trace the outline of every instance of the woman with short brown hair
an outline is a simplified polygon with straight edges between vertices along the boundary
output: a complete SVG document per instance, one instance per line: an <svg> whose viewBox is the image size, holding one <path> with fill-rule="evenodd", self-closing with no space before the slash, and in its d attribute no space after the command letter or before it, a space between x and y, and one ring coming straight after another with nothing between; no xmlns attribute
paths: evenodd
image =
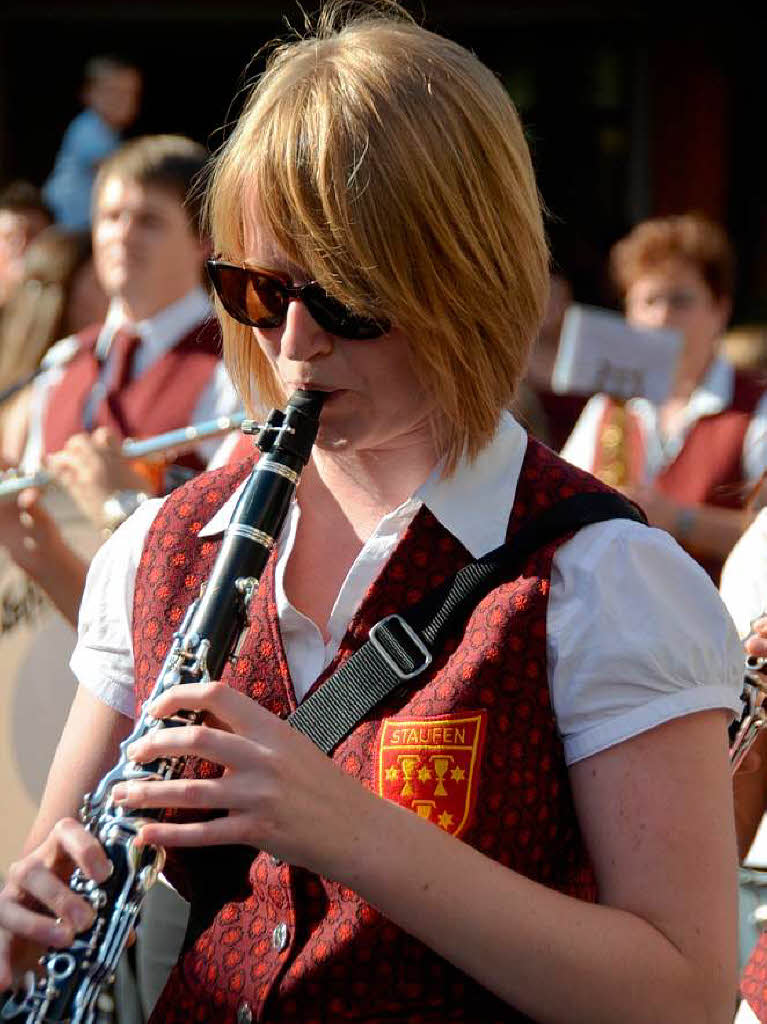
<svg viewBox="0 0 767 1024"><path fill-rule="evenodd" d="M643 506L651 523L670 532L717 581L725 558L754 515L743 506L767 464L767 402L763 379L735 368L720 355L720 341L730 316L734 282L734 260L731 246L722 228L696 213L643 221L612 248L609 267L630 324L640 327L677 329L681 336L681 347L668 399L659 407L641 398L628 401L627 412L632 425L629 460L638 475L627 482L626 492ZM613 415L612 401L600 394L589 401L562 452L563 457L580 467L597 472L601 439Z"/></svg>

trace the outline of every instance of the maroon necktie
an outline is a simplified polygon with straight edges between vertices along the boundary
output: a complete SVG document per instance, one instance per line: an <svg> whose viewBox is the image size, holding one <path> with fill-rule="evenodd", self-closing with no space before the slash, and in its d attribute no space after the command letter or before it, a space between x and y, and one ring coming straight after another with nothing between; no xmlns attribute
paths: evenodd
<svg viewBox="0 0 767 1024"><path fill-rule="evenodd" d="M106 396L119 393L125 388L131 379L136 351L141 342L140 336L133 330L129 328L121 328L116 333L111 344L107 362L107 373Z"/></svg>
<svg viewBox="0 0 767 1024"><path fill-rule="evenodd" d="M136 351L141 342L140 336L131 328L123 327L116 332L112 340L106 362L92 392L83 415L83 426L86 432L90 432L104 419L98 415L103 402L107 405L109 418L117 422L121 430L124 426L120 402L122 393L131 380Z"/></svg>

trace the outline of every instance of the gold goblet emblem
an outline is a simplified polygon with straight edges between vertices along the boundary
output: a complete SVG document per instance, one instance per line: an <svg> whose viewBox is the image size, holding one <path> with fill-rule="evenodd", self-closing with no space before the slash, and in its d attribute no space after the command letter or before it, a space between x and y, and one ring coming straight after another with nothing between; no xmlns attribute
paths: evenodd
<svg viewBox="0 0 767 1024"><path fill-rule="evenodd" d="M411 803L413 808L419 816L426 820L430 820L432 809L436 807L436 801L430 800L415 800Z"/></svg>
<svg viewBox="0 0 767 1024"><path fill-rule="evenodd" d="M444 785L444 779L450 764L455 758L451 755L440 755L433 755L428 759L433 763L437 781L434 792L434 796L446 796L447 792Z"/></svg>
<svg viewBox="0 0 767 1024"><path fill-rule="evenodd" d="M401 792L401 796L411 796L415 793L412 784L416 768L420 761L420 755L399 755L397 759L401 765L405 782Z"/></svg>

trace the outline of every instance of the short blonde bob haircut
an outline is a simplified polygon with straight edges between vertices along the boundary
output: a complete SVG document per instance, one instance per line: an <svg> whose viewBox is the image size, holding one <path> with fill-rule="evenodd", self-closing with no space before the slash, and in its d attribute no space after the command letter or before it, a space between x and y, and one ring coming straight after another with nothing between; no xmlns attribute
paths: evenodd
<svg viewBox="0 0 767 1024"><path fill-rule="evenodd" d="M493 73L463 47L417 26L394 4L334 5L324 7L313 36L275 47L231 136L212 165L206 209L214 250L232 262L247 263L243 228L251 216L272 236L288 259L356 312L389 319L410 338L413 370L438 410L433 422L449 474L461 453L473 457L495 432L502 410L510 405L543 314L548 288L548 257L539 198L528 148L512 101ZM249 406L283 404L285 397L249 328L236 324L221 310L225 361L241 394Z"/></svg>

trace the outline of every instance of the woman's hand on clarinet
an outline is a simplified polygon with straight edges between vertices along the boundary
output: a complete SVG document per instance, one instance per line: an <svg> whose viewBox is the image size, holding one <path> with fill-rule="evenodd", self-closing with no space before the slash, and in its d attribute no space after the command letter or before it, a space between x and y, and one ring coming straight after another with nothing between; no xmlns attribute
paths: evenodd
<svg viewBox="0 0 767 1024"><path fill-rule="evenodd" d="M744 642L744 644L747 655L757 657L767 658L767 614L751 623L751 632Z"/></svg>
<svg viewBox="0 0 767 1024"><path fill-rule="evenodd" d="M165 807L189 810L229 810L228 816L186 824L148 823L140 831L140 841L172 847L245 843L266 850L284 860L330 876L353 849L363 822L379 801L315 747L305 736L246 696L221 683L187 684L171 689L153 702L150 709L155 718L167 718L182 709L204 713L204 724L152 731L136 742L128 754L137 762L148 762L162 756L196 756L225 767L221 778L119 783L112 794L123 807Z"/></svg>
<svg viewBox="0 0 767 1024"><path fill-rule="evenodd" d="M48 947L63 948L71 944L75 934L90 926L95 914L89 903L70 889L68 879L74 868L79 867L88 878L102 883L109 875L112 866L98 841L74 818L65 818L58 822L45 841L9 867L7 882L0 893L0 990L17 984L26 971L34 968L39 957Z"/></svg>

